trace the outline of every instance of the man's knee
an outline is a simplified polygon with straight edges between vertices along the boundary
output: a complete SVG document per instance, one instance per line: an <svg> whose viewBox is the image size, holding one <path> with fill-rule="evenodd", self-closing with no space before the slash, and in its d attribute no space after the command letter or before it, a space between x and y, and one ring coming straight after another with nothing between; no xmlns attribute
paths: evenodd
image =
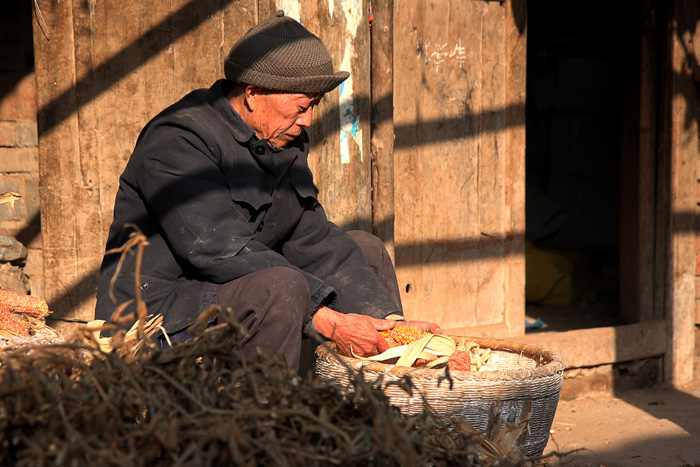
<svg viewBox="0 0 700 467"><path fill-rule="evenodd" d="M378 237L368 232L359 230L353 230L346 233L356 242L361 249L367 263L371 267L394 267L390 256L382 240Z"/></svg>
<svg viewBox="0 0 700 467"><path fill-rule="evenodd" d="M366 263L369 269L376 275L380 282L386 289L396 304L402 309L400 294L394 266L391 258L381 239L370 233L358 230L353 230L346 233L360 246Z"/></svg>
<svg viewBox="0 0 700 467"><path fill-rule="evenodd" d="M292 298L303 297L310 298L310 291L308 282L303 274L296 270L285 267L273 267L268 269L268 277L265 279L269 281L271 292L280 297L288 297Z"/></svg>
<svg viewBox="0 0 700 467"><path fill-rule="evenodd" d="M260 312L264 310L274 309L285 309L291 312L298 309L308 314L310 306L310 293L308 283L304 275L299 271L285 267L272 267L261 270L220 286L218 290L219 305L229 306L240 313L246 314L250 311Z"/></svg>
<svg viewBox="0 0 700 467"><path fill-rule="evenodd" d="M370 249L385 250L384 245L380 238L368 232L361 230L351 230L346 233L364 250L365 248Z"/></svg>
<svg viewBox="0 0 700 467"><path fill-rule="evenodd" d="M273 267L267 269L263 279L269 296L270 317L276 316L283 317L286 322L291 325L290 318L299 322L295 324L303 324L307 317L310 309L310 292L308 282L303 274L296 270L285 267Z"/></svg>
<svg viewBox="0 0 700 467"><path fill-rule="evenodd" d="M380 273L380 271L388 269L393 269L393 264L389 255L381 239L370 233L359 230L353 230L346 233L357 243L361 250L368 266L376 273Z"/></svg>

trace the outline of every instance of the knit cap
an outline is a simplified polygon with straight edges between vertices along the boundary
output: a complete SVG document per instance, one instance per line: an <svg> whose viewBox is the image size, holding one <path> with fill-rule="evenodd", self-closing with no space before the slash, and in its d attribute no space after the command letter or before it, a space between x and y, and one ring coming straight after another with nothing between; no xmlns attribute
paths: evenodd
<svg viewBox="0 0 700 467"><path fill-rule="evenodd" d="M302 26L299 22L285 15L280 9L271 17L253 27L233 45L224 64L226 79L277 91L314 94L329 92L349 77L349 73L345 71L334 72L331 57L321 40Z"/></svg>

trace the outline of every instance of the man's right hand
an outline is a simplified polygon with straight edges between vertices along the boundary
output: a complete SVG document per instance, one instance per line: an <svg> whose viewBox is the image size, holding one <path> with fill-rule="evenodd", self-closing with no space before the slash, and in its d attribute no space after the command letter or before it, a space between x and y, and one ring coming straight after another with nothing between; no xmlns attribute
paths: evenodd
<svg viewBox="0 0 700 467"><path fill-rule="evenodd" d="M393 320L382 320L359 314L343 314L322 306L318 310L313 318L314 329L321 334L335 343L340 354L348 356L360 356L364 357L376 355L388 350L389 346L379 332L390 329L397 323Z"/></svg>

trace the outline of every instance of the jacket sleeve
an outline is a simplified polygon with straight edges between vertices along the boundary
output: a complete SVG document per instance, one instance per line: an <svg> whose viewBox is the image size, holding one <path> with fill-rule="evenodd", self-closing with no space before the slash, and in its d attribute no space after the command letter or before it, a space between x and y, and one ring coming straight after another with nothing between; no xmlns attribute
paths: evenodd
<svg viewBox="0 0 700 467"><path fill-rule="evenodd" d="M367 266L360 248L347 233L327 219L324 209L314 196L305 198L307 206L298 225L289 241L283 246L283 254L294 264L322 280L335 290L335 295L327 305L332 309L344 313L358 313L381 319L393 314L402 315L401 311L372 271ZM294 183L299 184L298 178Z"/></svg>

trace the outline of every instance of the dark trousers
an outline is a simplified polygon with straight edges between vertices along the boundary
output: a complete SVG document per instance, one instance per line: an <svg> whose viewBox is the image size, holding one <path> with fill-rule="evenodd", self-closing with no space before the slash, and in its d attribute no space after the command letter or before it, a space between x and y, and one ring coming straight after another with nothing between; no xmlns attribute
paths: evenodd
<svg viewBox="0 0 700 467"><path fill-rule="evenodd" d="M204 298L203 309L212 304L218 304L232 309L238 321L248 330L249 334L241 343L244 354L247 358L254 359L260 350L270 358L283 357L289 367L298 370L303 374L313 369L315 358L314 351L319 342L315 337L302 338L302 329L311 308L309 287L305 277L297 271L283 267L272 267L242 277L224 284L210 284ZM381 240L375 236L363 231L349 231L348 233L361 248L369 268L377 277L397 304L401 309L401 300L395 270L390 257ZM175 336L173 340L180 341L192 336Z"/></svg>

